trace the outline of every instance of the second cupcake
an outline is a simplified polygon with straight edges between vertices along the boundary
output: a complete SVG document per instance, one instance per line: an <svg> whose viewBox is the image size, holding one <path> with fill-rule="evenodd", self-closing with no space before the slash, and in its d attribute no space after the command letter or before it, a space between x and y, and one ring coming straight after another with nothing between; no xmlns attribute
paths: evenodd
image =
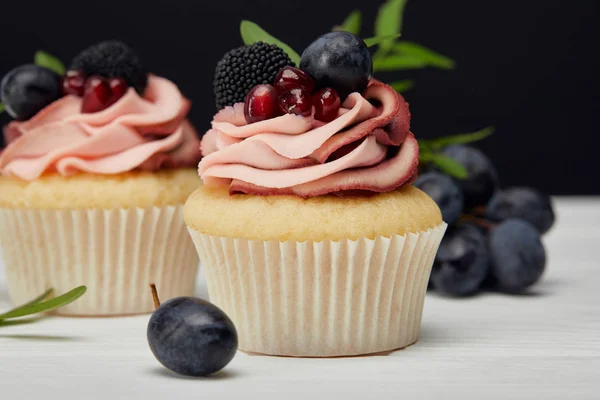
<svg viewBox="0 0 600 400"><path fill-rule="evenodd" d="M4 129L6 147L0 154L0 244L6 269L10 297L14 303L24 303L50 288L64 292L78 285L88 285L88 292L84 298L60 310L64 314L94 316L132 314L150 312L153 308L148 293L148 282L155 282L165 298L193 294L198 259L182 220L182 206L188 196L200 183L194 168L200 159L198 134L186 118L191 104L171 81L148 73L134 51L122 42L111 41L100 43L85 50L75 58L64 76L35 65L21 66L8 73L2 81L1 96L6 109L16 119Z"/></svg>

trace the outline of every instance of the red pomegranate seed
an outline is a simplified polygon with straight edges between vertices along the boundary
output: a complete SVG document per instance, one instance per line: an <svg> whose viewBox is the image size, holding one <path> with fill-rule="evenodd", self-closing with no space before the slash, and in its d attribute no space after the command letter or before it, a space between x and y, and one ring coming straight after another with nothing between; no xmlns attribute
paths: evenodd
<svg viewBox="0 0 600 400"><path fill-rule="evenodd" d="M81 113L92 113L100 111L108 107L111 97L111 89L106 79L99 76L92 76L86 82L82 105Z"/></svg>
<svg viewBox="0 0 600 400"><path fill-rule="evenodd" d="M302 88L311 93L313 92L315 85L314 80L305 72L297 68L289 66L286 66L275 76L274 86L281 92L289 91L294 88Z"/></svg>
<svg viewBox="0 0 600 400"><path fill-rule="evenodd" d="M71 70L66 72L65 77L64 75L62 86L64 95L73 95L81 97L84 93L85 85L87 77L85 73L81 71Z"/></svg>
<svg viewBox="0 0 600 400"><path fill-rule="evenodd" d="M340 98L337 92L332 88L324 88L313 94L313 102L315 109L315 119L325 122L329 122L337 118L341 104Z"/></svg>
<svg viewBox="0 0 600 400"><path fill-rule="evenodd" d="M279 98L279 105L282 112L290 114L294 114L304 116L310 116L312 112L312 101L309 92L301 88L294 88L282 94Z"/></svg>
<svg viewBox="0 0 600 400"><path fill-rule="evenodd" d="M251 89L246 98L244 105L244 113L247 123L253 123L279 116L279 112L277 104L277 92L273 86L264 84L262 85L258 85Z"/></svg>
<svg viewBox="0 0 600 400"><path fill-rule="evenodd" d="M118 78L111 78L109 81L109 85L111 90L111 94L110 105L115 103L127 93L128 87L124 79Z"/></svg>

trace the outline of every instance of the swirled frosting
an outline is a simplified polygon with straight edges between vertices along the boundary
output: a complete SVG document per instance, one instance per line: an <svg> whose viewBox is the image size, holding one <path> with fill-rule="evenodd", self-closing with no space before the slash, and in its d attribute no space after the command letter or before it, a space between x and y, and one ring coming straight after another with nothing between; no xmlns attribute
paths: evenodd
<svg viewBox="0 0 600 400"><path fill-rule="evenodd" d="M336 119L328 123L290 114L251 124L245 122L242 103L224 109L215 115L211 129L202 138L201 149L204 157L199 165L199 174L206 185L229 185L230 194L242 193L262 195L289 194L305 198L326 194L348 195L363 194L391 191L411 181L416 175L418 163L418 144L410 130L410 114L407 102L388 85L372 80L363 95L356 93L351 94L344 103Z"/></svg>
<svg viewBox="0 0 600 400"><path fill-rule="evenodd" d="M0 155L0 174L27 180L33 180L48 172L57 172L65 177L80 172L99 174L115 174L136 170L157 170L161 168L195 167L200 159L199 140L195 130L186 118L191 104L181 93L175 84L164 78L150 76L146 92L142 98L132 87L117 103L98 113L81 113L82 98L70 95L64 97L49 105L28 121L21 122L13 121L5 129L5 139L9 144Z"/></svg>

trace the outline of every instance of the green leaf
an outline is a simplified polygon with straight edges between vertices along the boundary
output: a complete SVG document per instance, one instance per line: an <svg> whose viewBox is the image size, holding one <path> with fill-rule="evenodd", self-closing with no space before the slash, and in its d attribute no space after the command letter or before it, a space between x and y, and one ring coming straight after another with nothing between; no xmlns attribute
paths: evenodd
<svg viewBox="0 0 600 400"><path fill-rule="evenodd" d="M367 46L368 47L372 47L376 45L381 44L389 40L392 40L397 38L401 36L401 34L393 34L395 35L377 36L364 39L364 41Z"/></svg>
<svg viewBox="0 0 600 400"><path fill-rule="evenodd" d="M419 44L407 41L402 41L395 44L394 47L395 52L400 55L414 57L423 60L427 65L443 69L451 69L455 68L455 62L451 59L425 47Z"/></svg>
<svg viewBox="0 0 600 400"><path fill-rule="evenodd" d="M40 67L44 67L53 71L60 75L64 75L66 69L63 63L59 59L52 55L46 52L42 51L36 51L34 58L34 63Z"/></svg>
<svg viewBox="0 0 600 400"><path fill-rule="evenodd" d="M377 37L381 37L399 34L402 32L402 27L404 8L407 0L389 0L380 7L376 18L375 27L375 34ZM380 43L380 50L382 54L387 54L392 48L394 44L393 38Z"/></svg>
<svg viewBox="0 0 600 400"><path fill-rule="evenodd" d="M443 137L435 139L428 140L424 140L420 141L420 144L424 144L430 148L434 150L439 150L444 148L450 145L459 144L467 144L479 141L490 136L494 131L494 127L488 127L477 132L453 135Z"/></svg>
<svg viewBox="0 0 600 400"><path fill-rule="evenodd" d="M429 153L421 155L421 161L430 162L434 164L443 172L458 179L465 179L468 175L467 171L464 166L453 159L449 157L445 156L441 154L432 153Z"/></svg>
<svg viewBox="0 0 600 400"><path fill-rule="evenodd" d="M71 303L83 295L87 290L86 286L80 286L67 293L49 300L35 303L31 302L8 312L0 315L0 321L7 319L17 318L30 315L53 310Z"/></svg>
<svg viewBox="0 0 600 400"><path fill-rule="evenodd" d="M379 58L375 57L373 60L373 68L375 72L384 71L392 71L414 69L418 69L426 67L428 65L423 60L418 58L407 56L389 56L387 57Z"/></svg>
<svg viewBox="0 0 600 400"><path fill-rule="evenodd" d="M5 110L5 108L4 104L0 102L0 113L3 113Z"/></svg>
<svg viewBox="0 0 600 400"><path fill-rule="evenodd" d="M250 45L259 42L263 42L276 45L285 51L292 61L298 66L300 62L300 55L288 45L277 39L253 22L247 20L243 20L240 25L240 32L245 45Z"/></svg>
<svg viewBox="0 0 600 400"><path fill-rule="evenodd" d="M344 31L352 33L358 36L360 33L362 21L362 15L359 10L355 10L350 14L348 16L340 26L336 27L336 30L340 31Z"/></svg>
<svg viewBox="0 0 600 400"><path fill-rule="evenodd" d="M396 81L389 84L392 88L398 92L402 93L407 91L413 87L414 85L414 81L410 80L399 80L401 81Z"/></svg>
<svg viewBox="0 0 600 400"><path fill-rule="evenodd" d="M26 303L18 308L30 306L31 305L36 304L44 300L50 296L51 296L54 291L53 289L49 289L41 295L27 303Z"/></svg>

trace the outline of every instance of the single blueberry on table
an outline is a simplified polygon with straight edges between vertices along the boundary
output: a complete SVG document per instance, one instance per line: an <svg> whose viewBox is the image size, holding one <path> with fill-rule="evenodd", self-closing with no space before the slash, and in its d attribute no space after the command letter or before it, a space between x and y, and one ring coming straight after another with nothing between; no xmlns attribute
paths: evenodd
<svg viewBox="0 0 600 400"><path fill-rule="evenodd" d="M0 97L5 106L6 110L9 115L17 120L26 120L32 117L45 107L56 100L61 97L61 79L59 75L48 69L33 64L29 64L15 68L5 75L0 85Z"/></svg>
<svg viewBox="0 0 600 400"><path fill-rule="evenodd" d="M442 294L452 296L466 296L476 293L486 276L489 266L489 259L485 237L480 230L469 224L462 224L453 228L446 234L441 243L434 263L431 275L431 281L436 290Z"/></svg>
<svg viewBox="0 0 600 400"><path fill-rule="evenodd" d="M445 148L442 154L453 159L464 166L467 171L467 175L466 179L457 179L456 181L463 190L465 210L469 210L476 206L486 205L498 187L499 183L498 175L490 160L479 150L473 147L462 145L452 145Z"/></svg>
<svg viewBox="0 0 600 400"><path fill-rule="evenodd" d="M462 189L448 176L438 172L429 172L419 176L414 185L429 195L437 204L441 211L443 220L449 224L454 224L458 219L463 209L463 196Z"/></svg>
<svg viewBox="0 0 600 400"><path fill-rule="evenodd" d="M372 59L368 48L362 39L350 32L331 32L321 36L306 48L301 57L300 69L308 73L315 81L317 88L331 87L337 91L342 101L352 92L362 93L366 88L373 72Z"/></svg>
<svg viewBox="0 0 600 400"><path fill-rule="evenodd" d="M209 375L222 369L232 360L236 353L238 345L238 338L236 329L233 323L225 313L215 305L201 299L190 297L179 297L167 301L155 310L148 324L147 337L151 349L156 358L167 368L181 375L194 376L204 376Z"/></svg>
<svg viewBox="0 0 600 400"><path fill-rule="evenodd" d="M530 223L542 234L546 233L553 225L555 218L550 196L535 189L524 187L515 187L498 191L489 201L486 212L486 218L495 222L501 222L510 218L518 218L526 221Z"/></svg>
<svg viewBox="0 0 600 400"><path fill-rule="evenodd" d="M539 280L545 268L546 262L546 254L538 230L528 222L518 219L508 219L489 231L489 246L492 268L491 272L496 282L498 289L508 292L518 293L523 291Z"/></svg>

